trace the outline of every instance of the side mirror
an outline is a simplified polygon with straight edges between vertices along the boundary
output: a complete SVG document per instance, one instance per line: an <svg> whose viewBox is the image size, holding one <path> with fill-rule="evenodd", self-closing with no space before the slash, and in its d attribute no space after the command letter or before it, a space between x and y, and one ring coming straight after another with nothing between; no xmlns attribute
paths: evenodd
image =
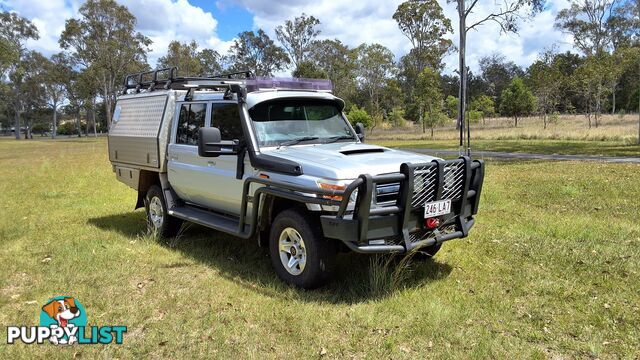
<svg viewBox="0 0 640 360"><path fill-rule="evenodd" d="M221 134L219 129L214 127L200 127L198 133L198 154L203 157L217 157L221 155L233 155L238 153L239 140L235 140L225 141L221 140Z"/></svg>
<svg viewBox="0 0 640 360"><path fill-rule="evenodd" d="M365 138L365 128L363 124L359 122L355 124L355 130L358 137L361 142L364 142Z"/></svg>

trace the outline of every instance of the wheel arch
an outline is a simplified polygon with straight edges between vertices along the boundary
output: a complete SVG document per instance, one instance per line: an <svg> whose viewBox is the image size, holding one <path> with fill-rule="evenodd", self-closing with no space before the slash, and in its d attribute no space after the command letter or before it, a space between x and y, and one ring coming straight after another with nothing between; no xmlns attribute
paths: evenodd
<svg viewBox="0 0 640 360"><path fill-rule="evenodd" d="M137 201L135 207L135 209L141 208L145 206L144 201L147 192L152 185L157 185L162 188L158 173L153 171L145 170L140 170L140 174L139 178L138 189Z"/></svg>
<svg viewBox="0 0 640 360"><path fill-rule="evenodd" d="M269 236L269 229L275 218L281 211L288 209L297 209L304 213L311 215L315 215L313 211L308 210L304 203L268 194L261 199L258 223L258 241L260 246L268 246Z"/></svg>

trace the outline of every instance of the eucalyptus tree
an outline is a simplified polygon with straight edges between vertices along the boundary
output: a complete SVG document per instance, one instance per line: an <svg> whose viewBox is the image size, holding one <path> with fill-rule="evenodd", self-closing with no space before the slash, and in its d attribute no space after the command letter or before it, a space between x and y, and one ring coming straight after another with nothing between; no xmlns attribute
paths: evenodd
<svg viewBox="0 0 640 360"><path fill-rule="evenodd" d="M59 53L51 56L51 59L44 59L43 66L44 72L43 70L42 82L47 101L47 105L51 108L53 114L52 116L51 137L55 139L57 134L58 112L60 106L65 99L66 93L66 83L68 82L69 70L71 66L71 60L63 53Z"/></svg>
<svg viewBox="0 0 640 360"><path fill-rule="evenodd" d="M69 52L77 64L84 68L93 67L99 84L107 117L107 126L111 123L112 111L117 93L126 74L142 68L146 67L146 54L151 43L150 39L136 31L136 19L125 6L117 4L114 0L87 0L79 9L80 17L66 20L64 29L59 40L60 46Z"/></svg>
<svg viewBox="0 0 640 360"><path fill-rule="evenodd" d="M3 79L6 75L11 83L10 98L11 108L14 117L15 139L21 139L21 122L20 115L24 110L23 98L22 94L25 75L25 59L29 53L24 45L27 40L39 38L38 30L30 21L12 12L2 12L0 15L0 45L2 48L0 75Z"/></svg>
<svg viewBox="0 0 640 360"><path fill-rule="evenodd" d="M369 104L368 103L369 112L374 116L380 116L380 100L382 92L387 83L387 80L393 76L395 68L394 54L387 48L379 44L363 44L358 48L357 67L357 80L362 90L366 92Z"/></svg>
<svg viewBox="0 0 640 360"><path fill-rule="evenodd" d="M178 68L179 75L184 76L201 76L203 72L203 68L199 58L198 57L198 43L193 39L190 43L182 43L178 41L171 41L168 47L167 54L158 59L158 67L164 67L177 66Z"/></svg>
<svg viewBox="0 0 640 360"><path fill-rule="evenodd" d="M548 124L548 114L554 111L559 102L562 82L561 83L562 74L555 61L555 54L550 50L541 54L539 58L528 68L528 78L531 85L537 101L537 108L543 121L543 128L546 129Z"/></svg>
<svg viewBox="0 0 640 360"><path fill-rule="evenodd" d="M442 68L442 58L452 49L452 42L446 36L452 29L450 20L445 16L442 8L437 0L409 0L400 4L393 15L393 18L397 23L401 31L409 40L412 46L411 50L400 59L398 74L405 93L406 114L419 113L412 117L422 119L421 107L416 107L414 95L417 78L427 66L437 71Z"/></svg>
<svg viewBox="0 0 640 360"><path fill-rule="evenodd" d="M491 10L488 15L467 22L469 16L474 13L479 0L446 0L450 3L455 3L457 8L459 24L458 34L459 38L459 62L458 71L460 78L459 98L458 125L460 132L460 148L462 152L464 141L465 111L466 104L467 88L466 43L468 32L478 28L489 22L499 25L502 33L517 33L519 20L532 15L542 10L545 2L544 0L504 0L498 4L496 1L495 9ZM470 134L467 131L467 142ZM466 152L470 152L469 147Z"/></svg>
<svg viewBox="0 0 640 360"><path fill-rule="evenodd" d="M312 43L309 58L316 66L318 70L327 74L327 78L332 81L335 95L345 99L348 106L354 101L356 90L356 76L358 51L344 44L340 40L334 39L327 39L320 41L317 40Z"/></svg>
<svg viewBox="0 0 640 360"><path fill-rule="evenodd" d="M418 77L416 84L416 90L414 95L415 101L419 104L420 122L424 134L428 125L431 131L431 136L433 139L435 126L441 124L446 117L442 112L443 106L443 96L439 86L440 81L439 74L434 70L429 67L425 67Z"/></svg>
<svg viewBox="0 0 640 360"><path fill-rule="evenodd" d="M275 71L279 71L285 68L290 62L289 58L284 50L275 44L273 40L260 28L255 34L253 31L247 31L240 33L229 50L226 60L229 64L229 68L234 71L242 71L249 70L258 76L271 76Z"/></svg>
<svg viewBox="0 0 640 360"><path fill-rule="evenodd" d="M285 21L284 25L277 26L275 30L277 39L287 53L294 69L298 68L302 62L306 61L311 51L312 45L314 41L321 31L316 28L321 22L313 16L308 16L304 13L292 20Z"/></svg>

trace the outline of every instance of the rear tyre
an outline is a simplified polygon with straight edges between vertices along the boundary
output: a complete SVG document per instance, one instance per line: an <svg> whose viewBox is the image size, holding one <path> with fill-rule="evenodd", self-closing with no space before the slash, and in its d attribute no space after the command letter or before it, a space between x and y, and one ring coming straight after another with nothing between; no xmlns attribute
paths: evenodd
<svg viewBox="0 0 640 360"><path fill-rule="evenodd" d="M145 199L145 209L147 217L147 229L150 234L157 234L161 237L168 238L176 236L182 224L182 220L173 217L168 214L166 202L160 187L156 185L152 185L147 192Z"/></svg>
<svg viewBox="0 0 640 360"><path fill-rule="evenodd" d="M321 228L318 219L299 210L289 209L281 212L274 218L269 237L269 247L272 264L278 276L285 281L296 286L307 289L315 288L325 283L330 279L335 267L336 250L335 241L323 237Z"/></svg>

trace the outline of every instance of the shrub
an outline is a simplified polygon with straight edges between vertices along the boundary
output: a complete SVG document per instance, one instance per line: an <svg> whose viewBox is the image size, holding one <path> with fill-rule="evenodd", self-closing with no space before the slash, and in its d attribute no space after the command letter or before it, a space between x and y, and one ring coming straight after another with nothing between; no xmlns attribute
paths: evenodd
<svg viewBox="0 0 640 360"><path fill-rule="evenodd" d="M57 129L58 136L59 135L73 135L77 134L77 128L75 122L69 122L71 121L60 124Z"/></svg>
<svg viewBox="0 0 640 360"><path fill-rule="evenodd" d="M398 107L394 107L388 116L388 120L393 126L398 127L404 127L406 124L406 120L404 117L404 110Z"/></svg>
<svg viewBox="0 0 640 360"><path fill-rule="evenodd" d="M623 119L626 114L626 113L625 109L621 109L618 113L618 117L621 121Z"/></svg>
<svg viewBox="0 0 640 360"><path fill-rule="evenodd" d="M476 110L472 110L468 112L468 115L470 123L475 123L473 124L479 123L483 116L483 112Z"/></svg>
<svg viewBox="0 0 640 360"><path fill-rule="evenodd" d="M372 116L367 113L366 110L360 108L355 105L350 109L347 115L348 119L351 123L351 124L355 126L355 124L359 122L363 124L366 128L370 128L373 124L373 120Z"/></svg>

